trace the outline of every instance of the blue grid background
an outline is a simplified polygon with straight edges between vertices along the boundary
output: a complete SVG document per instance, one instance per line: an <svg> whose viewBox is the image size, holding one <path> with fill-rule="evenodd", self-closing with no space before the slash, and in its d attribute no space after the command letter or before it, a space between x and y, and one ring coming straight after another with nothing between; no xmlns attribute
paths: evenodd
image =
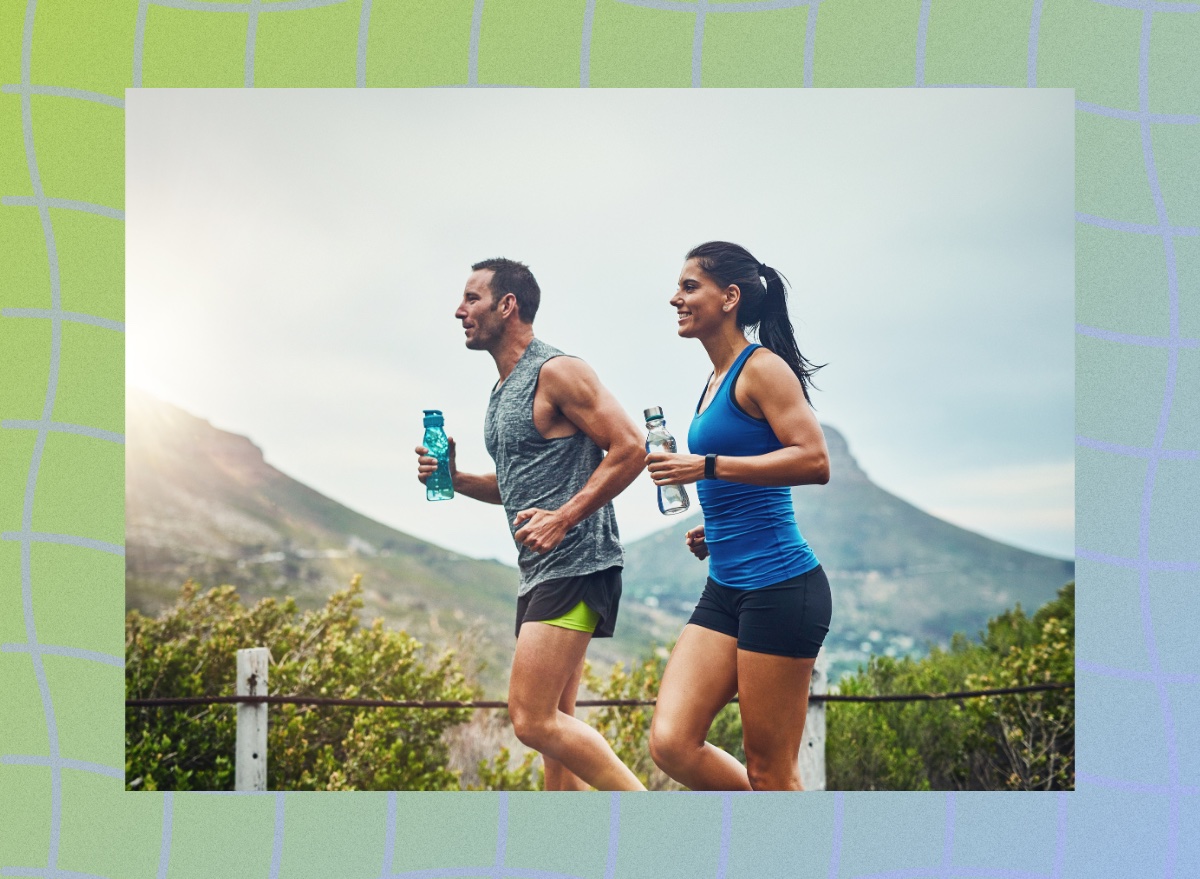
<svg viewBox="0 0 1200 879"><path fill-rule="evenodd" d="M985 5L926 0L569 0L544 5L526 0L111 0L100 5L53 0L0 0L0 697L0 875L42 877L207 876L522 877L815 876L902 879L925 876L1048 879L1077 876L1200 876L1200 808L1200 648L1195 637L1200 563L1198 288L1200 284L1200 4L1165 0L1000 0ZM125 87L412 86L1056 86L1076 89L1077 255L1076 361L1078 625L1078 791L1061 794L578 795L516 794L126 794L122 785L123 441L123 99Z"/></svg>

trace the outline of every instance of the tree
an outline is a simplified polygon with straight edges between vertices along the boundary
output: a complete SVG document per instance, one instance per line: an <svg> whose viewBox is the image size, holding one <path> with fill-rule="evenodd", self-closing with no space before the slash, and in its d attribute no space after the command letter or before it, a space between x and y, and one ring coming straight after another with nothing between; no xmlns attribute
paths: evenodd
<svg viewBox="0 0 1200 879"><path fill-rule="evenodd" d="M984 753L986 768L995 784L1016 790L1073 790L1075 778L1074 741L1074 690L1051 690L1042 692L996 697L989 706L971 705L969 710L975 714L999 747ZM999 621L989 628L985 642L1001 659L995 668L967 677L969 688L1007 688L1047 682L1072 680L1074 671L1074 583L1070 583L1061 590L1057 598L1040 609L1029 622L1023 619Z"/></svg>
<svg viewBox="0 0 1200 879"><path fill-rule="evenodd" d="M263 599L247 610L231 585L201 593L195 583L184 584L178 602L155 620L131 611L126 618L126 698L234 695L237 649L266 645L271 650L270 692L292 695L401 700L465 700L475 697L451 651L434 655L406 633L385 629L380 619L365 627L359 621L361 586L357 576L348 589L334 594L320 610L298 613L294 600ZM271 705L268 732L268 787L273 790L458 789L458 776L446 768L447 748L441 736L448 727L467 720L468 709L412 709ZM126 776L130 789L231 790L236 731L235 705L133 708L126 709Z"/></svg>

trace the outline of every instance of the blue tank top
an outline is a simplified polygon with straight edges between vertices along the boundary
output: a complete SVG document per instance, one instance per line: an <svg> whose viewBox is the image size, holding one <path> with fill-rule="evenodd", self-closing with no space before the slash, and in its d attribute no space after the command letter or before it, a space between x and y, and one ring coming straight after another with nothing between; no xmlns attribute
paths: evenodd
<svg viewBox="0 0 1200 879"><path fill-rule="evenodd" d="M706 478L695 485L703 512L709 556L709 577L720 585L737 589L755 589L797 577L820 564L799 531L795 519L790 487L758 486ZM688 432L688 448L693 455L754 456L784 448L765 419L755 419L737 405L732 391L748 357L761 345L751 344L738 356L707 407L701 412L702 394Z"/></svg>

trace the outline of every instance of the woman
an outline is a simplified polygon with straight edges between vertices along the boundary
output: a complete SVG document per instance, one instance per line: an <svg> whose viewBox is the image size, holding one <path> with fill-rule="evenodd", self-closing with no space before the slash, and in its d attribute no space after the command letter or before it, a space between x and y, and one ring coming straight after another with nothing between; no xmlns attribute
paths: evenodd
<svg viewBox="0 0 1200 879"><path fill-rule="evenodd" d="M827 577L796 526L789 487L829 482L829 461L823 434L810 406L808 390L815 367L799 353L787 312L783 277L738 245L711 241L689 251L671 303L677 310L679 335L702 342L714 367L687 434L690 454L652 453L645 458L652 478L658 486L696 483L705 523L687 532L687 546L698 559L709 558L709 577L703 593L670 658L661 683L651 731L650 754L663 771L692 790L801 790L797 759L805 721L811 670L830 623L831 601ZM746 765L704 740L717 713L735 695L739 695ZM756 327L761 345L748 342L745 332Z"/></svg>

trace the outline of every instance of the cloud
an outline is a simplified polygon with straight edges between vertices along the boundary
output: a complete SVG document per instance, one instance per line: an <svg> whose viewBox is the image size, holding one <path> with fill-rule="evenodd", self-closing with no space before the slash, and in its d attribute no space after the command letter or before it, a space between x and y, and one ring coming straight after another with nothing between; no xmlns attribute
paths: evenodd
<svg viewBox="0 0 1200 879"><path fill-rule="evenodd" d="M385 523L471 554L504 556L511 542L501 520L484 507L466 530L431 510L409 484L406 457L419 434L420 408L444 408L468 467L486 469L481 420L496 369L487 354L466 351L453 312L471 261L502 254L529 262L544 289L538 336L589 361L635 420L646 406L661 405L681 438L710 365L700 344L677 338L669 298L686 249L713 237L740 241L792 279L791 311L805 355L831 365L819 375L818 415L843 429L867 473L908 500L1013 534L1020 515L998 522L989 467L1020 469L1069 456L1073 447L1072 108L1069 92L1012 90L666 91L417 90L208 92L152 90L128 96L127 298L129 363L163 396L228 429L250 434L281 469ZM662 525L650 501L622 500L626 537ZM1027 519L1063 503L1031 495ZM946 493L942 479L964 486Z"/></svg>

